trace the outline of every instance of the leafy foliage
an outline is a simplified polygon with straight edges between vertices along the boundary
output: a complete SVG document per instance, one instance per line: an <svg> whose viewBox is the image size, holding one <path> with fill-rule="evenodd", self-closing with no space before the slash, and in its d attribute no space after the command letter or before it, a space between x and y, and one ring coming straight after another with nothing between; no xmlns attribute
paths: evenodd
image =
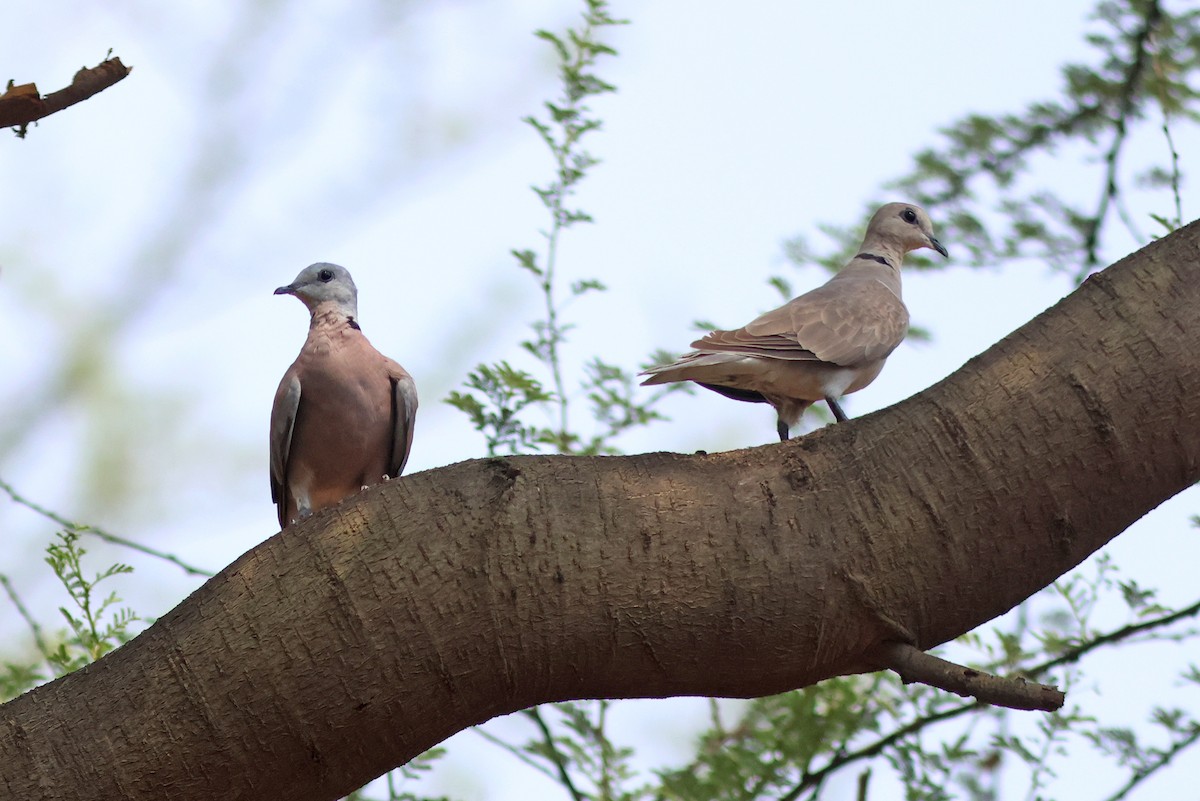
<svg viewBox="0 0 1200 801"><path fill-rule="evenodd" d="M1156 192L1165 210L1151 217L1161 227L1172 231L1183 222L1181 187L1183 178L1172 132L1174 124L1196 120L1197 78L1200 73L1200 8L1167 12L1159 0L1105 0L1097 5L1088 42L1094 53L1093 63L1064 65L1060 97L1033 102L1020 111L995 115L969 114L941 131L942 142L916 154L912 171L890 183L887 188L937 211L939 229L945 239L966 250L972 263L984 266L1028 258L1067 271L1079 280L1104 263L1104 232L1116 218L1137 243L1149 238L1124 205L1131 188ZM1053 159L1069 158L1094 170L1099 191L1090 207L1067 199L1069 192L1040 183L1037 172ZM788 243L787 254L798 263L817 263L834 270L844 262L857 242L858 229L824 225L820 230L834 242L834 249L820 254L799 236ZM1143 165L1133 177L1120 169L1133 130L1155 118L1164 140L1162 163ZM931 266L931 260L917 258L914 267Z"/></svg>
<svg viewBox="0 0 1200 801"><path fill-rule="evenodd" d="M588 454L615 453L614 439L623 431L661 418L652 408L672 387L640 398L635 393L636 382L631 370L596 358L580 366L578 394L568 389L563 349L573 325L561 317L566 302L607 289L597 278L578 278L561 290L558 254L561 235L575 224L594 222L590 214L570 203L579 184L600 161L583 148L584 138L602 126L587 104L589 98L617 91L594 70L600 57L617 55L599 36L608 28L625 23L612 17L604 0L586 0L581 25L561 34L539 29L535 36L551 45L556 54L561 96L543 104L544 116L527 116L522 120L533 128L552 156L555 170L550 182L532 187L550 216L550 227L543 232L545 252L515 248L512 253L518 267L534 278L543 299L544 316L530 324L532 335L518 344L549 377L545 382L530 372L504 362L476 367L468 376L464 391L453 391L446 401L467 414L474 427L484 435L490 456L503 449L512 454L544 449L562 453ZM571 402L580 396L587 400L598 429L584 435L570 418ZM527 412L540 411L549 422L528 422Z"/></svg>
<svg viewBox="0 0 1200 801"><path fill-rule="evenodd" d="M550 402L553 398L531 374L514 368L505 361L491 366L481 365L467 375L466 387L479 393L452 391L446 400L451 405L467 414L475 428L486 436L489 457L497 454L501 448L506 448L510 454L522 453L534 448L546 438L545 430L524 424L520 416L522 411L530 406Z"/></svg>
<svg viewBox="0 0 1200 801"><path fill-rule="evenodd" d="M132 573L134 568L118 562L97 573L90 579L85 577L81 560L87 552L78 545L79 534L69 530L58 533L59 542L48 545L46 561L69 594L78 612L74 613L64 606L59 609L71 629L67 640L45 656L62 673L70 672L97 659L130 638L129 626L140 619L131 609L123 608L109 612L121 601L114 591L101 598L95 594L96 587L102 582L117 575Z"/></svg>
<svg viewBox="0 0 1200 801"><path fill-rule="evenodd" d="M1041 718L1013 720L1014 713L964 701L924 686L904 686L891 673L837 678L793 693L752 700L732 726L722 719L714 702L711 728L700 738L696 760L679 769L662 773L657 798L685 801L704 799L808 799L840 796L826 789L835 778L857 771L861 783L882 773L876 761L882 759L911 799L995 798L1000 773L1024 772L1031 796L1046 797L1056 765L1077 749L1090 744L1102 753L1118 753L1122 743L1133 776L1153 765L1156 770L1172 747L1178 752L1193 744L1195 720L1181 710L1155 710L1153 717L1170 734L1165 745L1146 748L1074 707ZM1098 609L1124 583L1109 560L1098 559L1092 574L1077 572L1038 596L1003 628L970 633L949 647L957 661L1040 681L1050 676L1069 688L1079 683L1078 663L1099 649L1176 636L1195 639L1195 630L1178 631L1179 624L1200 615L1200 602L1185 609L1147 612L1140 602L1128 606L1130 624L1104 633L1094 631L1091 623ZM1029 625L1029 608L1046 606L1038 629Z"/></svg>
<svg viewBox="0 0 1200 801"><path fill-rule="evenodd" d="M132 637L132 626L141 619L130 609L117 607L121 599L114 591L102 596L97 591L98 585L120 575L133 573L130 566L117 562L87 578L82 561L87 552L79 544L79 533L69 529L57 533L57 540L47 547L45 560L68 594L72 605L58 608L68 627L52 645L16 594L8 578L0 575L0 581L13 604L29 626L40 655L40 660L22 664L7 663L0 675L0 701L12 698L54 676L64 675L96 660Z"/></svg>

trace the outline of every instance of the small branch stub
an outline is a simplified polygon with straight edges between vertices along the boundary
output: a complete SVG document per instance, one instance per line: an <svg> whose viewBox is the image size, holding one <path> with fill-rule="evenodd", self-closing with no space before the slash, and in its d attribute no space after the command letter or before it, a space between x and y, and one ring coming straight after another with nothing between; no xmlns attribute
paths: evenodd
<svg viewBox="0 0 1200 801"><path fill-rule="evenodd" d="M17 127L17 136L23 138L29 124L85 100L125 78L133 69L124 65L119 58L110 58L91 68L83 68L76 73L71 84L65 88L42 97L35 84L10 85L5 93L0 95L0 127Z"/></svg>
<svg viewBox="0 0 1200 801"><path fill-rule="evenodd" d="M995 676L979 670L955 664L924 652L908 644L893 642L884 645L881 650L883 666L896 672L905 684L919 682L965 697L972 697L983 703L1023 710L1057 711L1065 702L1065 694L1055 687L1017 678Z"/></svg>

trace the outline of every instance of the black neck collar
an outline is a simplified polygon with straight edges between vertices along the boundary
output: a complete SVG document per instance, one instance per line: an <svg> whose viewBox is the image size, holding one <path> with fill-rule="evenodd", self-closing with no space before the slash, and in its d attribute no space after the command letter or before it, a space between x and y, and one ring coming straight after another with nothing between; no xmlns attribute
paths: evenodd
<svg viewBox="0 0 1200 801"><path fill-rule="evenodd" d="M865 252L861 252L854 257L857 259L865 259L872 260L887 266L892 267L894 266L884 257L876 254Z"/></svg>

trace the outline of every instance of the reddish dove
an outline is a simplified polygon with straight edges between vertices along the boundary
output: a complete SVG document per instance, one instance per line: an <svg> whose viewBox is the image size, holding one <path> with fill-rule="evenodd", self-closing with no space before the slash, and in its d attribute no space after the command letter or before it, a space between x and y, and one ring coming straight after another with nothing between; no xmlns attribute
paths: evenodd
<svg viewBox="0 0 1200 801"><path fill-rule="evenodd" d="M824 399L839 422L847 419L836 398L866 387L877 377L890 353L901 343L908 329L909 315L901 297L900 267L906 252L927 247L947 257L947 251L934 236L931 223L923 208L907 203L888 203L873 215L857 255L826 283L734 331L713 331L691 345L695 349L672 363L647 369L645 385L690 381L735 400L771 403L778 415L777 432L784 441L807 407Z"/></svg>
<svg viewBox="0 0 1200 801"><path fill-rule="evenodd" d="M277 391L271 416L270 447L271 489L281 528L322 508L332 506L365 487L400 475L410 453L417 402L415 383L401 365L379 353L364 336L357 321L357 289L347 269L334 264L315 263L304 269L291 284L275 289L275 294L292 294L301 300L312 314L308 336L297 358L284 375Z"/></svg>

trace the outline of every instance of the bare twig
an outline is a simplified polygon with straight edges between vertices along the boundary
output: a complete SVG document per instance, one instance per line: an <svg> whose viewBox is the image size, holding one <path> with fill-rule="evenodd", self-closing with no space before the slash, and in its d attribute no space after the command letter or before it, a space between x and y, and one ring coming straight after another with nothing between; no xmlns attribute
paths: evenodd
<svg viewBox="0 0 1200 801"><path fill-rule="evenodd" d="M1152 58L1152 65L1156 78L1157 94L1162 115L1162 128L1171 158L1171 186L1174 202L1174 216L1170 221L1173 229L1183 226L1181 191L1180 193L1181 175L1179 164L1179 156L1170 127L1170 106L1168 102L1166 85L1167 79L1157 47L1157 43L1152 36L1150 44L1156 48Z"/></svg>
<svg viewBox="0 0 1200 801"><path fill-rule="evenodd" d="M17 136L23 138L29 124L85 100L125 78L133 69L123 65L119 58L110 58L91 68L83 68L76 73L71 84L65 88L42 97L35 84L31 83L15 86L10 83L6 92L0 96L0 127L18 127Z"/></svg>
<svg viewBox="0 0 1200 801"><path fill-rule="evenodd" d="M868 768L859 775L857 782L857 788L856 797L857 801L867 801L867 793L869 782L871 775L871 770Z"/></svg>
<svg viewBox="0 0 1200 801"><path fill-rule="evenodd" d="M880 650L884 665L899 674L905 684L920 682L966 697L973 697L981 702L1014 709L1056 711L1065 703L1065 695L1055 687L1032 682L1020 677L1011 678L995 676L977 669L961 666L924 652L907 643L892 642L882 646Z"/></svg>
<svg viewBox="0 0 1200 801"><path fill-rule="evenodd" d="M7 494L13 501L76 533L93 535L107 542L129 548L174 564L189 574L209 577L214 576L213 572L188 564L175 556L111 533L94 526L75 523L19 494L10 484L0 479L0 490Z"/></svg>
<svg viewBox="0 0 1200 801"><path fill-rule="evenodd" d="M19 615L23 618L31 632L36 645L43 656L49 653L49 649L43 635L41 626L33 617L20 598L7 575L0 574L0 584L17 610Z"/></svg>
<svg viewBox="0 0 1200 801"><path fill-rule="evenodd" d="M1096 214L1089 222L1085 239L1086 258L1085 267L1089 270L1100 262L1098 252L1100 230L1108 211L1109 203L1118 196L1117 175L1118 158L1126 138L1128 121L1133 112L1139 86L1150 56L1149 49L1154 33L1163 16L1157 0L1150 0L1145 11L1144 22L1133 43L1133 60L1129 67L1121 94L1117 117L1114 121L1115 131L1113 142L1105 158L1106 164L1105 182Z"/></svg>
<svg viewBox="0 0 1200 801"><path fill-rule="evenodd" d="M534 759L518 747L488 732L482 726L475 726L471 730L488 742L501 748L509 753L528 766L545 775L552 780L557 780L558 776L544 764Z"/></svg>
<svg viewBox="0 0 1200 801"><path fill-rule="evenodd" d="M1024 671L1028 675L1037 677L1056 667L1076 662L1089 652L1103 646L1120 642L1142 632L1159 628L1189 617L1194 617L1200 614L1200 601L1175 612L1135 624L1131 624L1106 634L1100 635L1063 652L1058 656L1039 665Z"/></svg>

